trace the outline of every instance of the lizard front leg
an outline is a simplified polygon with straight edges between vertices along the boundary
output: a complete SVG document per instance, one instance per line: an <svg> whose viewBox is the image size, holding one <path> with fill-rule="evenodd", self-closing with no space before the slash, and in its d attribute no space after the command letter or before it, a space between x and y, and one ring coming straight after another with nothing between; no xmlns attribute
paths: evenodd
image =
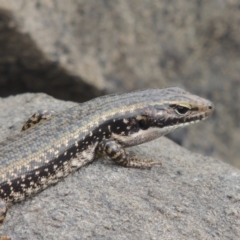
<svg viewBox="0 0 240 240"><path fill-rule="evenodd" d="M136 156L130 156L120 144L113 140L111 140L103 139L99 144L97 150L100 153L106 154L109 158L118 164L126 167L143 168L150 168L155 165L162 165L160 162L156 162L151 159L145 159L143 160Z"/></svg>
<svg viewBox="0 0 240 240"><path fill-rule="evenodd" d="M21 130L22 131L24 131L35 126L41 122L51 118L55 113L54 111L46 110L40 110L38 111L31 116L24 124Z"/></svg>

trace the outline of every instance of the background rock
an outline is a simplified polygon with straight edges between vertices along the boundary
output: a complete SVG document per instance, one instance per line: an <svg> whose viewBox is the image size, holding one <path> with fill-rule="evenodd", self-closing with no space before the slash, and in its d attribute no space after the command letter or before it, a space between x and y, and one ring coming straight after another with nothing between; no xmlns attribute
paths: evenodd
<svg viewBox="0 0 240 240"><path fill-rule="evenodd" d="M83 101L107 92L129 91L137 88L179 86L202 96L210 99L216 104L216 110L212 119L203 125L189 128L171 135L171 138L187 148L220 158L240 167L240 128L239 124L240 112L239 104L240 100L240 59L239 55L240 43L239 23L240 19L240 7L238 0L189 1L185 0L180 1L144 0L95 1L71 0L67 1L9 0L0 0L0 47L1 54L0 67L0 92L2 96L28 91L35 92L42 91L59 98L77 101Z"/></svg>
<svg viewBox="0 0 240 240"><path fill-rule="evenodd" d="M142 157L149 157L162 162L163 167L154 167L150 170L131 169L118 166L106 159L100 159L72 174L56 185L51 187L23 203L17 204L9 208L7 217L0 229L0 236L6 234L14 239L121 239L222 239L240 239L239 219L240 215L240 171L218 160L192 153L178 146L164 137L158 140L130 149ZM0 115L0 140L4 140L7 136L19 132L27 117L37 110L43 108L54 109L60 111L76 104L57 100L43 94L25 94L0 100L0 112L6 115Z"/></svg>

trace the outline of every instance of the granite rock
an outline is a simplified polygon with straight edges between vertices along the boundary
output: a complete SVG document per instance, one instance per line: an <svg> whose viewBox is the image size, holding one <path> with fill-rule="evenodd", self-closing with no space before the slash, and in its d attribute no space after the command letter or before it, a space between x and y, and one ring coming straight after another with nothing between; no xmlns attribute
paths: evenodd
<svg viewBox="0 0 240 240"><path fill-rule="evenodd" d="M155 0L122 0L118 1L94 0L69 0L67 4L64 0L50 0L46 1L32 0L0 0L0 56L0 92L2 96L20 92L45 92L55 97L67 100L84 101L104 93L128 91L139 88L179 86L194 93L210 99L216 104L216 110L211 120L202 125L195 126L171 135L172 139L189 149L222 159L240 167L240 133L239 119L240 115L240 83L239 79L240 59L239 55L240 45L240 33L239 29L240 13L239 0L221 0L203 1L173 0L169 1Z"/></svg>
<svg viewBox="0 0 240 240"><path fill-rule="evenodd" d="M164 137L160 139L129 149L139 155L161 161L163 167L154 167L150 170L132 169L119 166L105 158L99 159L67 177L55 185L36 195L28 200L10 207L4 223L0 230L0 236L7 235L14 239L134 239L240 239L240 233L239 219L240 215L240 171L219 160L193 153L177 145ZM1 140L20 131L22 125L31 114L40 109L54 109L58 112L74 105L76 103L60 101L43 94L24 94L0 100L0 136Z"/></svg>

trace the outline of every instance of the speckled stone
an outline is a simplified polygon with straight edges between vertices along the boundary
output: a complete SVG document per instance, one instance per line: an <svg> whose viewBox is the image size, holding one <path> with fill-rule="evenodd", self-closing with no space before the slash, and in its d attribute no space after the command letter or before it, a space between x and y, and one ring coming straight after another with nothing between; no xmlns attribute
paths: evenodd
<svg viewBox="0 0 240 240"><path fill-rule="evenodd" d="M137 239L236 239L240 238L240 229L238 223L240 211L239 191L240 179L240 171L218 160L189 152L163 137L154 141L131 149L135 154L162 161L162 167L154 167L150 170L133 169L121 167L104 158L82 168L69 176L56 185L51 187L28 200L10 207L5 221L0 230L0 235L8 235L15 239ZM39 109L53 109L60 111L74 105L74 103L56 100L43 94L25 94L0 100L0 136L2 140L8 136L18 132L27 118Z"/></svg>

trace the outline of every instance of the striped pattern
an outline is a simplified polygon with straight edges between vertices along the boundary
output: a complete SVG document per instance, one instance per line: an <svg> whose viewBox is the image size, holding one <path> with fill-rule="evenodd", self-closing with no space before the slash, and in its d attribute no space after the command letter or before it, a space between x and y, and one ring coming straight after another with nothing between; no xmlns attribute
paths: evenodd
<svg viewBox="0 0 240 240"><path fill-rule="evenodd" d="M165 89L152 89L130 93L104 96L82 104L55 115L39 123L35 126L31 127L31 122L27 122L26 126L30 126L30 128L16 135L9 138L0 144L0 199L9 204L13 202L19 201L46 188L71 172L93 161L97 150L102 151L110 157L102 143L108 140L116 144L121 148L135 145L152 140L178 128L197 121L202 120L209 116L213 110L213 104L209 101L189 93L179 88L169 88ZM188 109L187 114L182 114L177 111L179 106ZM118 161L121 162L121 158L117 157Z"/></svg>

